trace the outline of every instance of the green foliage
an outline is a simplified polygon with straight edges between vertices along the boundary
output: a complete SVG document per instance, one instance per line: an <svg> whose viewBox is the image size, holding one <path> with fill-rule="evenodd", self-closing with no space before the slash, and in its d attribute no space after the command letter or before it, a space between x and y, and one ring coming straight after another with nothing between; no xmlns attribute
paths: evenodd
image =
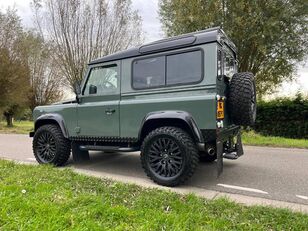
<svg viewBox="0 0 308 231"><path fill-rule="evenodd" d="M12 117L23 110L21 109L26 107L28 102L28 93L30 88L29 75L29 69L27 65L27 61L24 56L22 43L23 39L23 33L20 20L15 11L9 10L4 14L0 13L0 67L0 110L6 117L8 125L12 127Z"/></svg>
<svg viewBox="0 0 308 231"><path fill-rule="evenodd" d="M100 179L77 174L68 169L59 170L48 166L40 166L20 165L12 162L0 160L0 230L7 230L305 230L308 225L308 215L299 213L294 213L285 209L276 209L268 207L254 206L248 207L231 202L225 199L207 200L191 195L179 195L166 190L148 189L104 179Z"/></svg>
<svg viewBox="0 0 308 231"><path fill-rule="evenodd" d="M59 75L56 71L55 65L51 61L50 57L52 52L49 47L39 35L30 31L26 32L22 27L20 20L15 11L9 9L4 13L0 12L0 88L0 114L3 114L6 118L8 126L12 126L13 117L22 116L26 108L30 108L32 112L34 107L38 105L54 103L62 98L62 81L63 77Z"/></svg>
<svg viewBox="0 0 308 231"><path fill-rule="evenodd" d="M265 136L255 132L254 130L246 131L244 130L242 133L242 141L244 145L263 146L277 147L292 148L301 148L308 149L308 141L305 139L297 139L287 138L275 136Z"/></svg>
<svg viewBox="0 0 308 231"><path fill-rule="evenodd" d="M307 22L307 1L303 0L292 1L278 0L262 0L258 1L236 0L160 0L160 17L167 35L171 36L204 29L210 27L217 26L221 26L236 45L238 49L239 71L251 71L256 75L257 89L259 96L269 93L279 86L283 81L292 79L296 68L296 64L304 59L307 52L308 43L307 34L308 23Z"/></svg>
<svg viewBox="0 0 308 231"><path fill-rule="evenodd" d="M299 96L295 100L287 99L278 99L268 102L262 102L258 103L257 112L257 118L256 123L254 129L262 134L275 136L279 136L293 138L301 138L308 139L308 99L304 99Z"/></svg>
<svg viewBox="0 0 308 231"><path fill-rule="evenodd" d="M59 72L59 68L53 61L51 56L53 52L51 45L44 41L43 37L33 31L24 32L23 47L24 57L27 58L27 64L29 68L30 72L30 76L29 81L31 84L31 88L29 92L29 101L28 105L32 112L36 106L42 105L46 105L54 103L61 100L63 97L63 92L64 78Z"/></svg>

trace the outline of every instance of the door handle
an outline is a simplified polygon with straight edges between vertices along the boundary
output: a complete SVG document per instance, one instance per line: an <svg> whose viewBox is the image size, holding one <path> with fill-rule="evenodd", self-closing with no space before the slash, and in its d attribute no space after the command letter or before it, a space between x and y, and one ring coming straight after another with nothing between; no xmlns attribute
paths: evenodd
<svg viewBox="0 0 308 231"><path fill-rule="evenodd" d="M111 115L111 114L115 113L115 109L106 109L105 112L107 115Z"/></svg>

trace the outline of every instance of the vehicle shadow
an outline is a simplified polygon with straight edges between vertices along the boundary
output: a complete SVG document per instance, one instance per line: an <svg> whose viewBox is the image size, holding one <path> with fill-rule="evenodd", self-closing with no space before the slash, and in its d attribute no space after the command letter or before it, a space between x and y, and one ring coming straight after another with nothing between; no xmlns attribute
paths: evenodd
<svg viewBox="0 0 308 231"><path fill-rule="evenodd" d="M126 177L134 177L139 178L146 179L150 182L152 181L147 178L141 166L140 161L140 157L139 152L129 153L114 153L94 152L90 152L90 159L91 160L79 163L74 163L71 159L68 164L73 166L78 169L94 171L103 175L105 173L109 174L122 175ZM198 187L202 187L215 186L220 180L217 176L216 161L211 163L200 163L193 177L184 184L188 186ZM236 162L230 161L224 161L224 173L222 174L227 174L230 169L236 167Z"/></svg>

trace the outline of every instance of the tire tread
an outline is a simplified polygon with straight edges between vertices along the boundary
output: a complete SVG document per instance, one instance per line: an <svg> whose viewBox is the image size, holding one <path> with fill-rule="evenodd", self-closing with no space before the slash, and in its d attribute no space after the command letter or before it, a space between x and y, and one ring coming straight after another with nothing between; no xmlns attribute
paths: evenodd
<svg viewBox="0 0 308 231"><path fill-rule="evenodd" d="M56 166L63 166L68 160L70 156L71 146L71 142L63 136L62 132L59 126L58 126L54 124L48 124L42 126L38 128L35 134L38 134L43 131L47 131L51 132L54 136L56 142L57 148L57 152L56 157L53 161L52 164ZM36 146L36 139L37 139L36 135L34 135L32 148L33 150L34 155L37 161L42 164L43 163L37 156L35 151L36 149L35 144Z"/></svg>
<svg viewBox="0 0 308 231"><path fill-rule="evenodd" d="M179 128L175 127L161 127L152 131L147 135L142 144L141 149L141 153L140 155L142 167L148 177L158 184L166 186L171 186L171 187L182 184L190 178L194 173L198 165L199 161L199 153L195 144L192 138L183 130ZM155 136L160 134L167 134L172 136L180 142L185 146L187 152L189 152L189 167L183 171L183 173L178 177L169 182L164 182L158 179L153 175L151 173L147 166L145 155L145 147L148 142Z"/></svg>

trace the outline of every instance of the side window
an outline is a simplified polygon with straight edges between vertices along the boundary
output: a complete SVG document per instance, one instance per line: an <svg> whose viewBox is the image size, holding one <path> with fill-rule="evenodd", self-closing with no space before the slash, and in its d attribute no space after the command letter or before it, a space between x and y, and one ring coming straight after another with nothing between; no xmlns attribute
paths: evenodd
<svg viewBox="0 0 308 231"><path fill-rule="evenodd" d="M225 75L230 78L232 77L235 72L235 61L232 55L228 53L225 53L224 62L224 75Z"/></svg>
<svg viewBox="0 0 308 231"><path fill-rule="evenodd" d="M95 67L91 69L89 76L87 80L85 88L83 94L86 95L109 95L118 93L119 78L118 75L117 71L117 67L118 66L114 65L113 66L103 67Z"/></svg>
<svg viewBox="0 0 308 231"><path fill-rule="evenodd" d="M202 79L202 53L200 50L196 51L184 53L172 55L167 56L167 85L178 84L198 82Z"/></svg>
<svg viewBox="0 0 308 231"><path fill-rule="evenodd" d="M159 57L155 57L141 60L137 60L133 62L133 87L137 89L151 88L155 87L162 86L165 84L165 58L166 57L163 56Z"/></svg>
<svg viewBox="0 0 308 231"><path fill-rule="evenodd" d="M201 50L174 54L150 58L135 60L133 63L132 82L133 88L138 89L143 89L159 87L163 87L168 85L185 84L197 82L202 79L203 69L203 58L202 56L203 54Z"/></svg>

